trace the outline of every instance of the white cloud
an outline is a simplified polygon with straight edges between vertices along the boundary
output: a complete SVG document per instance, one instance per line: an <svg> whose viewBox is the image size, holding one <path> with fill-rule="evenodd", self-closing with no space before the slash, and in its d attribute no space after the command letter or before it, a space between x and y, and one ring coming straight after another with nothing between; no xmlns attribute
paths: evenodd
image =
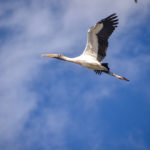
<svg viewBox="0 0 150 150"><path fill-rule="evenodd" d="M44 108L44 109L40 111L38 116L31 117L31 119L32 123L28 123L31 125L30 128L26 128L24 133L23 131L21 135L19 138L21 137L22 139L22 136L24 140L20 142L18 139L18 149L31 149L33 146L36 150L37 149L40 147L43 149L47 150L48 149L54 149L55 147L65 149L65 143L66 145L64 138L65 132L67 129L69 120L69 115L67 111L68 110L60 109L60 110L52 108L51 109L47 108ZM22 144L24 144L24 148L22 148ZM40 140L40 144L39 142Z"/></svg>

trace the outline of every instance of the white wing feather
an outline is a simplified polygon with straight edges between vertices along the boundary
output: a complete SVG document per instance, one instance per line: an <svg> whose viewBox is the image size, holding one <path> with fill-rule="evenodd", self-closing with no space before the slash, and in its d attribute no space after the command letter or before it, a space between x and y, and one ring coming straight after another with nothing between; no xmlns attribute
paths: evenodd
<svg viewBox="0 0 150 150"><path fill-rule="evenodd" d="M87 44L86 45L84 52L83 50L83 55L89 55L95 58L96 60L98 56L98 40L96 35L103 27L103 23L99 24L97 24L89 29L88 32Z"/></svg>

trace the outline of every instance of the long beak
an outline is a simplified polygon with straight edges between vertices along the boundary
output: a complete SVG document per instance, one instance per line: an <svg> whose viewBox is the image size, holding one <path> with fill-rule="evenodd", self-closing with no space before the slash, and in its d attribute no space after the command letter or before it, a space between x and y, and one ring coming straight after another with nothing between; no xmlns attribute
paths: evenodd
<svg viewBox="0 0 150 150"><path fill-rule="evenodd" d="M43 54L40 56L45 57L49 57L54 58L58 57L58 54Z"/></svg>

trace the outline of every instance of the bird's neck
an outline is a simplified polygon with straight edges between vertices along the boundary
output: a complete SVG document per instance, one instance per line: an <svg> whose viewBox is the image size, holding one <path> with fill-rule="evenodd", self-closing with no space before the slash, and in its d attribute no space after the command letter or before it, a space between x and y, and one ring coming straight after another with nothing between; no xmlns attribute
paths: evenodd
<svg viewBox="0 0 150 150"><path fill-rule="evenodd" d="M58 55L57 59L59 59L65 61L72 62L73 63L77 63L75 59L74 58L70 58L62 55Z"/></svg>

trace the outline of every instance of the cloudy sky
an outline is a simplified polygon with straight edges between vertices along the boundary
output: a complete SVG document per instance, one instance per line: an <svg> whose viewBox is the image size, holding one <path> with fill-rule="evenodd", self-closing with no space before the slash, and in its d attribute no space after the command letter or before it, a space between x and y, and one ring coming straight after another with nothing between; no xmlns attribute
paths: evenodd
<svg viewBox="0 0 150 150"><path fill-rule="evenodd" d="M2 1L0 1L0 149L5 150L105 150L150 150L150 80L149 76L150 72L150 0L140 0L136 3L132 0L19 0L8 0ZM108 62L112 72L122 75L130 79L129 83L104 74L98 76L92 71L77 65L48 58L41 58L41 53L60 53L72 57L80 55L85 48L87 36L87 30L98 21L115 12L119 18L119 25L111 37L107 56L104 62Z"/></svg>

